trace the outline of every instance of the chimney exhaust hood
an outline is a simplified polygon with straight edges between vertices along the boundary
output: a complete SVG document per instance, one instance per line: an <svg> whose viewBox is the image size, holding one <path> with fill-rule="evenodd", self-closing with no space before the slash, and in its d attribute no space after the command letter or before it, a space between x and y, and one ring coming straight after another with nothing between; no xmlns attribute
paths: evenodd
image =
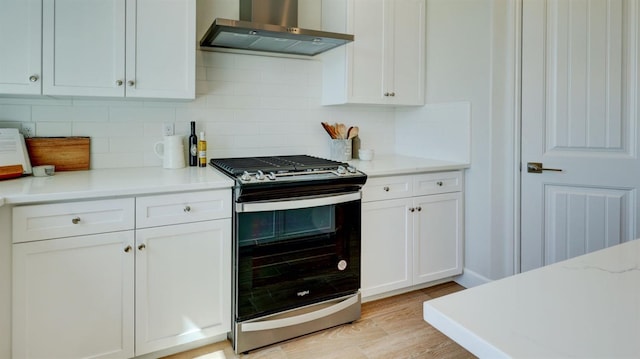
<svg viewBox="0 0 640 359"><path fill-rule="evenodd" d="M200 45L202 50L213 51L217 48L238 49L297 55L313 56L355 40L353 35L298 28L298 5L297 0L240 0L240 20L235 20L216 18L201 40Z"/></svg>

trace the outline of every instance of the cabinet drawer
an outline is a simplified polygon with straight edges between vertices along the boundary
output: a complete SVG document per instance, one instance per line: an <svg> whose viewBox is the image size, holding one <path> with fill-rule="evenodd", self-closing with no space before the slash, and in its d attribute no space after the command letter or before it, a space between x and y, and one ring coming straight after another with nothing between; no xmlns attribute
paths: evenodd
<svg viewBox="0 0 640 359"><path fill-rule="evenodd" d="M13 208L13 242L16 243L55 238L129 230L134 228L134 198L115 199L77 202L20 206Z"/></svg>
<svg viewBox="0 0 640 359"><path fill-rule="evenodd" d="M462 190L462 173L459 171L454 171L450 172L446 172L432 173L417 175L414 178L414 193L416 196L421 195L425 195L443 193L457 192Z"/></svg>
<svg viewBox="0 0 640 359"><path fill-rule="evenodd" d="M217 190L211 191L193 192L141 197L136 198L136 228L144 228L158 226L193 222L231 217L231 194L230 190Z"/></svg>
<svg viewBox="0 0 640 359"><path fill-rule="evenodd" d="M412 196L413 189L412 176L390 176L388 177L379 177L369 178L362 191L362 201L365 202L398 198L403 198Z"/></svg>

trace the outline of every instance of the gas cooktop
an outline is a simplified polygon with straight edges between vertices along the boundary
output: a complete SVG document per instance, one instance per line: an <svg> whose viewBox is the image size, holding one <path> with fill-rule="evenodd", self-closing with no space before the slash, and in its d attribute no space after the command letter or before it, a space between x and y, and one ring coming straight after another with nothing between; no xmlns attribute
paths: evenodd
<svg viewBox="0 0 640 359"><path fill-rule="evenodd" d="M347 163L305 155L287 155L285 156L275 156L236 158L211 159L209 164L235 179L240 184L277 182L284 181L304 181L345 177L367 176Z"/></svg>

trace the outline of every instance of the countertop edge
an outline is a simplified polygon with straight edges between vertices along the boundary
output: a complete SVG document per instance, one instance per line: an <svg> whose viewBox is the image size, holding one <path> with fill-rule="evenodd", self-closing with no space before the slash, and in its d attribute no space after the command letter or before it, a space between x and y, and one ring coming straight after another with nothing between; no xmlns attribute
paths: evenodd
<svg viewBox="0 0 640 359"><path fill-rule="evenodd" d="M233 180L216 170L209 167L205 169L187 168L175 170L167 170L155 167L145 167L141 168L99 169L94 170L61 172L51 177L37 177L29 176L0 183L0 205L20 205L36 203L96 199L111 197L138 196L195 191L225 189L231 189L234 184Z"/></svg>
<svg viewBox="0 0 640 359"><path fill-rule="evenodd" d="M425 158L408 156L393 154L384 154L376 156L372 161L364 161L356 159L350 160L349 164L353 166L372 177L413 174L432 172L450 171L466 169L471 167L470 163L443 160L429 158Z"/></svg>
<svg viewBox="0 0 640 359"><path fill-rule="evenodd" d="M454 341L479 358L494 358L499 359L511 357L475 334L460 324L450 318L433 306L431 300L423 303L423 319L428 323Z"/></svg>

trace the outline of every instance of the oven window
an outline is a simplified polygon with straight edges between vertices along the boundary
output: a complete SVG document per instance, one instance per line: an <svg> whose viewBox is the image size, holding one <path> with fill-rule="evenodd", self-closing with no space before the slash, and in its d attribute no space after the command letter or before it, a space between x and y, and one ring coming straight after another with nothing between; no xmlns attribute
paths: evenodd
<svg viewBox="0 0 640 359"><path fill-rule="evenodd" d="M239 215L240 225L238 229L238 238L240 246L265 244L270 242L286 240L291 238L317 235L335 232L335 205L290 210L282 211L275 211L244 213Z"/></svg>

